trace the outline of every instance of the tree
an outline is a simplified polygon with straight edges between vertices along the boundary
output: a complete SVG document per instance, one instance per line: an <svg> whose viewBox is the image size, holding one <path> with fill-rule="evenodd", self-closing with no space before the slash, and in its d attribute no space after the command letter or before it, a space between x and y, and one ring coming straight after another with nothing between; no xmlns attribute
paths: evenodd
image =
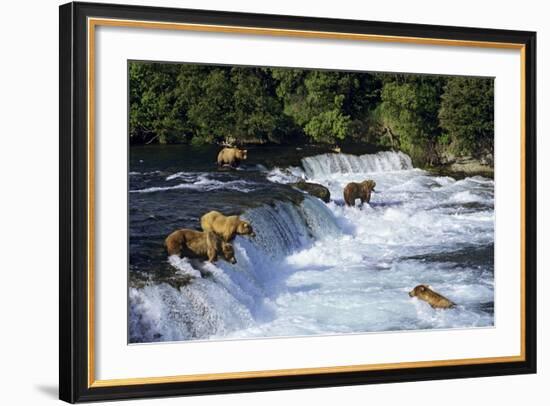
<svg viewBox="0 0 550 406"><path fill-rule="evenodd" d="M186 132L186 126L185 113L176 102L177 98L175 90L176 77L179 69L178 65L172 64L144 63L137 62L129 64L130 109L129 120L129 133L131 142L149 143L155 141L162 143L172 142Z"/></svg>
<svg viewBox="0 0 550 406"><path fill-rule="evenodd" d="M430 164L436 163L437 155L436 149L438 138L442 132L439 127L438 114L443 86L446 79L440 77L413 75L397 75L388 77L383 86L380 109L380 117L390 133L398 136L400 148L409 154L415 159Z"/></svg>
<svg viewBox="0 0 550 406"><path fill-rule="evenodd" d="M318 142L332 143L338 140L344 140L349 133L351 120L349 116L342 114L343 95L339 95L334 97L333 105L331 109L326 109L311 118L309 122L304 126L305 133Z"/></svg>
<svg viewBox="0 0 550 406"><path fill-rule="evenodd" d="M185 75L186 79L192 83L187 83L188 87L182 87L180 96L186 99L189 120L194 129L194 139L203 142L210 142L226 140L232 137L235 126L235 107L233 101L234 86L231 81L230 68L220 67L215 67L207 70L205 73L198 76L190 75ZM180 87L182 84L183 80L180 74Z"/></svg>
<svg viewBox="0 0 550 406"><path fill-rule="evenodd" d="M280 130L285 128L282 106L275 93L275 83L267 70L261 68L219 67L213 67L193 65L184 65L178 75L177 92L181 105L185 107L189 123L189 127L193 129L193 141L202 143L221 142L234 143L255 141L253 142L279 141Z"/></svg>
<svg viewBox="0 0 550 406"><path fill-rule="evenodd" d="M334 72L315 70L291 69L272 69L272 75L278 81L277 94L284 102L284 112L294 120L310 138L317 142L332 143L355 135L354 130L360 131L358 123L364 121L370 110L374 108L379 97L378 85L375 76L367 73L341 72Z"/></svg>
<svg viewBox="0 0 550 406"><path fill-rule="evenodd" d="M452 77L447 81L442 98L439 118L442 128L448 135L454 152L460 154L469 154L477 157L483 154L492 153L494 144L494 80L490 78Z"/></svg>
<svg viewBox="0 0 550 406"><path fill-rule="evenodd" d="M233 101L235 109L235 122L234 135L237 139L245 141L254 140L261 142L279 140L278 130L284 123L282 104L276 96L275 83L269 71L261 68L233 68L231 72L231 80L234 86Z"/></svg>
<svg viewBox="0 0 550 406"><path fill-rule="evenodd" d="M132 62L129 66L129 135L132 143L171 143L178 142L215 143L314 142L327 144L365 142L401 149L419 163L433 164L444 154L481 156L492 152L494 141L494 79L465 77L450 77L410 74L349 72L300 69L215 66L211 65Z"/></svg>

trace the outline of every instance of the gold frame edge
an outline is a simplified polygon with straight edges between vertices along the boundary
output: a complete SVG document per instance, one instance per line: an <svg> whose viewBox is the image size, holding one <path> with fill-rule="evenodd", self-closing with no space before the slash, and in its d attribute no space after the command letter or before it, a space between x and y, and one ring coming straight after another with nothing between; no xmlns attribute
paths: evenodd
<svg viewBox="0 0 550 406"><path fill-rule="evenodd" d="M88 388L108 387L231 379L257 378L386 370L402 368L417 368L521 362L526 361L525 288L525 185L526 101L525 71L526 57L526 45L518 43L509 43L428 38L331 32L201 24L172 23L102 18L89 18L87 24L88 61L87 65L88 77L88 279ZM520 106L521 170L521 201L520 205L521 219L520 232L521 236L520 303L520 354L511 356L391 363L322 367L230 372L152 377L95 380L95 337L94 332L95 318L94 309L95 305L94 248L95 229L94 231L95 152L95 26L124 27L226 33L236 34L364 41L439 46L454 46L520 50L521 98Z"/></svg>

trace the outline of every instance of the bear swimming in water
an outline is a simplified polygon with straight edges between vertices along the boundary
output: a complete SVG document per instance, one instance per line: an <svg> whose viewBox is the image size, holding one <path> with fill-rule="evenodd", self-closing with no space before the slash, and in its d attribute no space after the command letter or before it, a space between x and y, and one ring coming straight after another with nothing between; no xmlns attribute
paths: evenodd
<svg viewBox="0 0 550 406"><path fill-rule="evenodd" d="M430 286L426 285L417 285L413 290L409 292L409 297L417 297L421 300L426 301L432 308L436 308L447 309L455 307L456 305L455 303L436 292L432 290Z"/></svg>

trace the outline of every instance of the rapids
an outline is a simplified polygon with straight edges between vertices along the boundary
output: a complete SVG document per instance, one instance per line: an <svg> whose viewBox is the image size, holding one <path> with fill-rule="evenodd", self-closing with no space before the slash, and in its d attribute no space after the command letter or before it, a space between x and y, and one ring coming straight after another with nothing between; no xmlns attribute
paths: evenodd
<svg viewBox="0 0 550 406"><path fill-rule="evenodd" d="M131 165L130 188L130 236L129 339L131 343L145 342L360 333L377 331L484 327L493 325L494 183L488 178L472 177L458 180L445 176L437 176L415 168L406 153L388 151L357 156L331 153L303 157L298 165L274 166L254 165L247 170L222 173L204 168L183 172L174 162L168 167ZM241 214L253 224L256 238L237 237L234 241L237 263L232 265L220 260L215 264L181 258L168 258L161 248L164 236L175 227L197 227L200 213L212 209ZM375 179L377 185L370 204L359 207L345 207L342 192L347 182ZM437 310L408 296L408 291L420 283L427 284L459 305L453 310ZM329 187L333 199L328 204L295 190L287 184L300 178Z"/></svg>

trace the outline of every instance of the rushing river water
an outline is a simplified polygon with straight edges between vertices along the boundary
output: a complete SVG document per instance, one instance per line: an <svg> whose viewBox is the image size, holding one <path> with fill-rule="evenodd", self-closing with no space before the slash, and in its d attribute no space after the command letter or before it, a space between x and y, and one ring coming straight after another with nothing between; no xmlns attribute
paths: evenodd
<svg viewBox="0 0 550 406"><path fill-rule="evenodd" d="M494 312L494 183L490 178L472 177L456 180L414 168L409 157L401 152L382 152L360 155L325 153L321 150L274 147L249 149L249 159L240 170L218 170L215 165L216 149L172 147L132 147L129 179L130 241L129 334L131 343L145 342L358 333L379 331L493 326ZM177 228L199 228L201 215L210 210L219 210L226 214L240 214L253 224L256 238L238 237L233 241L238 264L219 261L214 264L182 258L168 257L163 247L164 237ZM347 182L375 179L377 186L370 203L361 207L344 207L342 192ZM455 309L437 310L407 294L415 285L427 284L459 305ZM301 179L321 184L329 188L332 197L328 205L287 185Z"/></svg>

